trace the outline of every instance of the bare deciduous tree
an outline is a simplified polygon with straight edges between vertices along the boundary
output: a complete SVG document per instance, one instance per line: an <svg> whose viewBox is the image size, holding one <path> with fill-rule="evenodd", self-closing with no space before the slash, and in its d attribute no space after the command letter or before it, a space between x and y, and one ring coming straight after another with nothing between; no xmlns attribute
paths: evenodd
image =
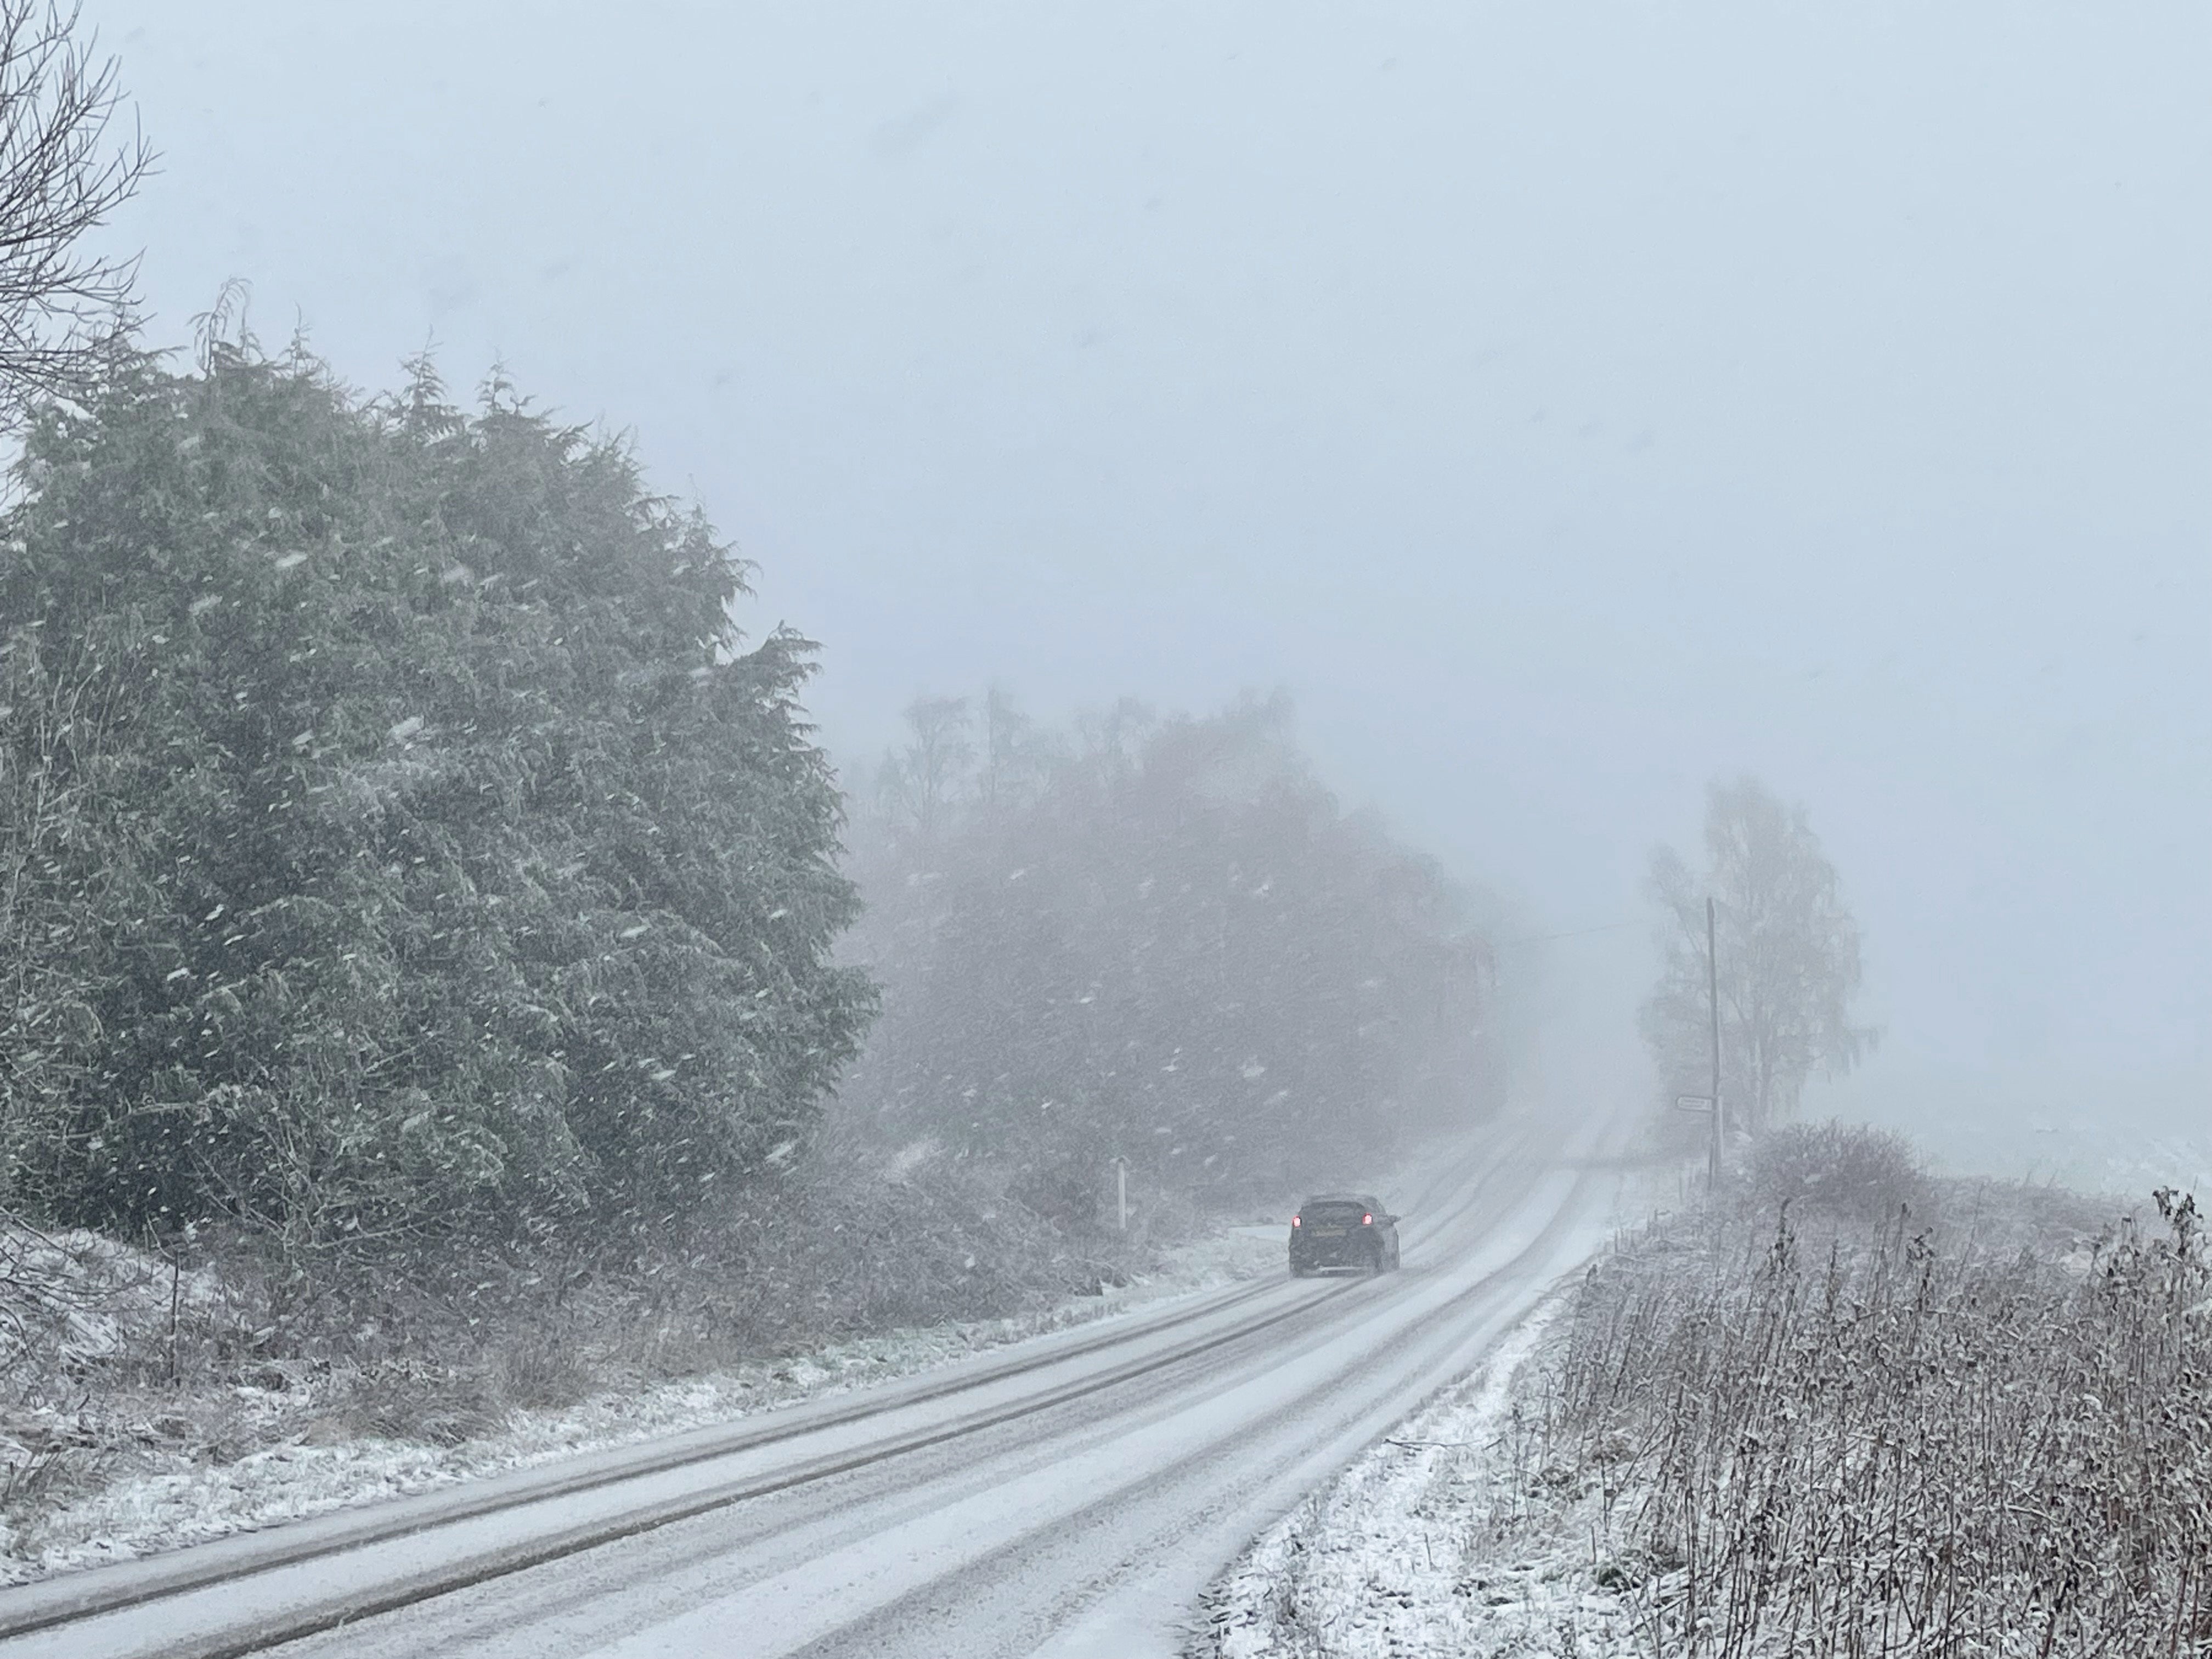
<svg viewBox="0 0 2212 1659"><path fill-rule="evenodd" d="M1722 1089L1732 1125L1757 1132L1791 1114L1809 1075L1848 1073L1871 1046L1875 1032L1850 1023L1850 1005L1861 981L1860 935L1837 876L1800 807L1785 805L1753 777L1711 787L1705 829L1708 870L1702 881L1670 848L1654 854L1650 890L1658 906L1662 977L1643 1009L1644 1031L1669 1086L1703 1091L1708 1070L1708 991L1705 898L1717 901Z"/></svg>
<svg viewBox="0 0 2212 1659"><path fill-rule="evenodd" d="M926 696L916 698L905 712L911 738L902 750L887 758L878 785L887 813L901 830L914 834L924 846L933 845L945 829L956 799L966 783L975 757L967 698Z"/></svg>
<svg viewBox="0 0 2212 1659"><path fill-rule="evenodd" d="M1020 805L1038 782L1044 760L1040 739L1030 718L1021 711L1012 695L1004 687L994 685L986 691L981 705L981 737L975 789L978 808L989 815L1001 814Z"/></svg>
<svg viewBox="0 0 2212 1659"><path fill-rule="evenodd" d="M121 99L115 59L98 58L94 39L80 32L81 8L53 0L0 0L0 430L15 428L36 398L76 392L99 372L104 344L123 328L135 283L137 259L88 250L85 239L135 192L154 158L136 125L127 139L112 134Z"/></svg>

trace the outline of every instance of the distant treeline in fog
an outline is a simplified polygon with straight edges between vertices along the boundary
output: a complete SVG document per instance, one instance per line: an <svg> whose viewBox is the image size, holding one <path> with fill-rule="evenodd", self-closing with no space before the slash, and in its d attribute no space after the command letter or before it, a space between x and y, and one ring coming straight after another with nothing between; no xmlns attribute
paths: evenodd
<svg viewBox="0 0 2212 1659"><path fill-rule="evenodd" d="M1398 844L1370 817L1344 813L1297 750L1285 702L1249 701L1209 718L1160 718L1132 702L1065 731L1037 730L1002 691L971 699L923 698L909 709L908 741L889 757L852 830L866 906L853 945L884 987L884 1013L842 1092L852 1117L915 1157L976 1159L1004 1168L1021 1200L1053 1217L1090 1219L1124 1158L1137 1189L1220 1197L1366 1170L1422 1133L1470 1121L1490 1104L1492 957L1461 893L1432 861Z"/></svg>

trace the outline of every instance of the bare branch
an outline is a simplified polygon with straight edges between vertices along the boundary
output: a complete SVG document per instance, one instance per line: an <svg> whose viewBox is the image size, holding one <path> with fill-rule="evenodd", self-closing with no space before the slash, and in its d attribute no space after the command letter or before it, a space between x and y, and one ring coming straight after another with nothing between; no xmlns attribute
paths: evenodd
<svg viewBox="0 0 2212 1659"><path fill-rule="evenodd" d="M98 58L94 37L79 33L80 6L53 0L0 0L0 431L19 428L29 407L44 398L80 396L99 375L109 343L125 329L139 262L86 251L83 241L133 195L153 164L154 155L133 117L127 137L115 132L121 100L117 62Z"/></svg>

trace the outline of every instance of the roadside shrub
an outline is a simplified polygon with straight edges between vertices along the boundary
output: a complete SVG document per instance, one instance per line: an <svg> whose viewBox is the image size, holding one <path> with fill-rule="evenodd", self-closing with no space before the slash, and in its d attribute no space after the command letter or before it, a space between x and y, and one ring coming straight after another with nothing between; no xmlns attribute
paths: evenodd
<svg viewBox="0 0 2212 1659"><path fill-rule="evenodd" d="M363 1370L333 1415L337 1425L353 1433L452 1446L488 1432L498 1425L502 1413L486 1369L479 1366L443 1364L429 1360L410 1359L383 1363Z"/></svg>
<svg viewBox="0 0 2212 1659"><path fill-rule="evenodd" d="M546 1322L516 1333L496 1347L491 1366L493 1392L505 1406L523 1410L538 1410L566 1407L589 1392L596 1378L581 1343L582 1334L568 1321Z"/></svg>
<svg viewBox="0 0 2212 1659"><path fill-rule="evenodd" d="M1935 1190L1908 1139L1892 1132L1832 1121L1824 1123L1791 1126L1765 1134L1754 1142L1743 1173L1743 1194L1755 1209L1771 1217L1787 1205L1794 1216L1818 1211L1847 1221L1897 1221L1902 1217L1929 1218Z"/></svg>

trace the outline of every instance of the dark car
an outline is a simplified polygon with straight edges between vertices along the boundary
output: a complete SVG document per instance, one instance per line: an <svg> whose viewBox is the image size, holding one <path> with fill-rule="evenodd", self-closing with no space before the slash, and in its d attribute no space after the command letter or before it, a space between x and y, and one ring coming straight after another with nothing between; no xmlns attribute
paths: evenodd
<svg viewBox="0 0 2212 1659"><path fill-rule="evenodd" d="M1387 1212L1371 1194L1322 1194L1307 1199L1292 1220L1288 1249L1290 1273L1295 1277L1306 1277L1323 1268L1348 1267L1372 1274L1399 1267L1398 1216Z"/></svg>

